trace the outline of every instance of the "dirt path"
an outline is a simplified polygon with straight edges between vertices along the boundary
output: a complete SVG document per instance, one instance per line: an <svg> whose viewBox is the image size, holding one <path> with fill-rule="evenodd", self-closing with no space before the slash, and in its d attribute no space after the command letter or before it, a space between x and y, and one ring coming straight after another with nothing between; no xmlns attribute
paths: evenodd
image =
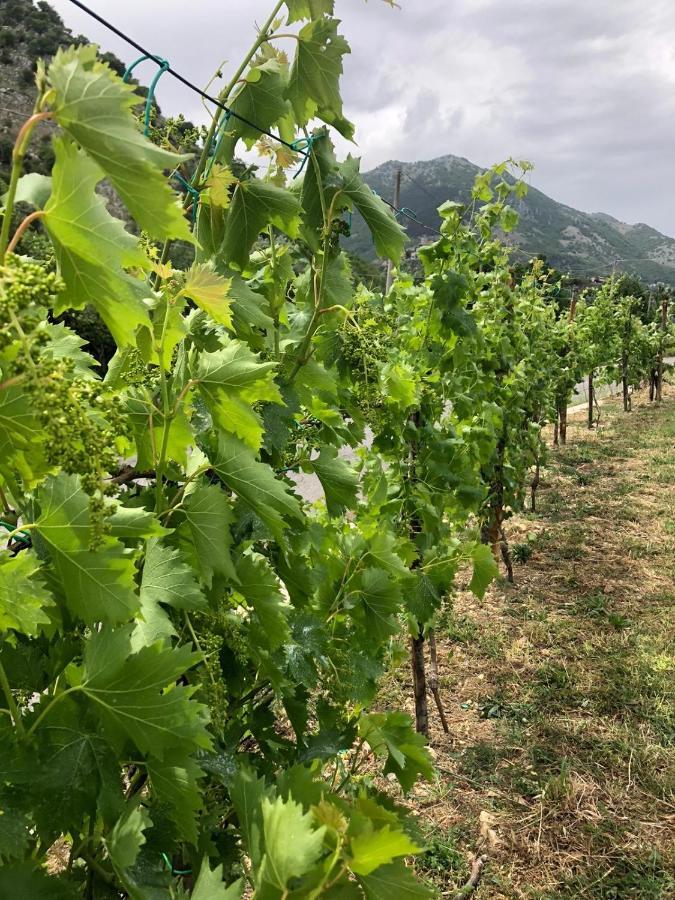
<svg viewBox="0 0 675 900"><path fill-rule="evenodd" d="M460 591L438 630L441 688L451 728L449 739L434 720L432 746L441 774L436 785L418 788L410 804L420 815L428 848L417 869L451 898L467 877L473 852L487 853L489 859L476 898L642 898L658 900L675 897L675 389L668 388L662 408L651 407L643 394L634 396L634 411L626 416L614 402L605 403L600 430L588 433L581 416L570 420L567 447L551 453L540 493L540 512L509 521L509 537L517 560L515 587L496 583L482 602ZM389 683L381 704L410 709L411 685L408 667L402 664Z"/></svg>

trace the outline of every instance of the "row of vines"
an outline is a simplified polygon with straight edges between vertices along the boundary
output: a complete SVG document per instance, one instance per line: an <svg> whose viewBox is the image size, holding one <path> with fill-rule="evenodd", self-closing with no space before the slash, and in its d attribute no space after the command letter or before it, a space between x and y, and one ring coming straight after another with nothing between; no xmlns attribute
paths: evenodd
<svg viewBox="0 0 675 900"><path fill-rule="evenodd" d="M430 697L443 709L433 668L433 623L460 572L481 597L501 562L511 571L505 523L523 505L545 450L541 428L558 419L582 373L622 371L633 385L663 352L664 331L640 324L626 300L616 305L611 283L593 300L559 310L559 289L539 262L516 280L500 236L518 223L511 201L523 196L522 166L501 164L478 178L471 205L444 204L440 239L419 250L426 276L418 283L401 273L387 296L355 286L341 241L353 212L366 221L379 255L398 263L406 237L390 210L363 182L356 158L337 161L328 130L352 137L338 90L346 44L329 0L286 0L278 3L226 88L199 159L176 151L159 129L147 140L133 113L139 97L88 46L62 50L37 71L37 109L17 135L0 236L0 497L4 535L0 563L0 893L3 897L260 898L420 898L434 895L404 863L423 847L415 824L383 789L389 775L406 792L434 772L427 744ZM406 634L410 640L417 716L373 710L380 678L398 657ZM102 368L59 316L93 305L118 346L110 364ZM22 173L22 161L37 126L52 128L55 162L51 176ZM98 189L104 180L119 196L136 228L112 217ZM300 472L317 477L325 499L310 506L294 490ZM51 247L46 263L21 253L36 228L47 234ZM264 173L241 164L234 152L257 144L267 158ZM195 261L183 270L170 262L174 241L194 247ZM285 143L262 136L274 128Z"/></svg>

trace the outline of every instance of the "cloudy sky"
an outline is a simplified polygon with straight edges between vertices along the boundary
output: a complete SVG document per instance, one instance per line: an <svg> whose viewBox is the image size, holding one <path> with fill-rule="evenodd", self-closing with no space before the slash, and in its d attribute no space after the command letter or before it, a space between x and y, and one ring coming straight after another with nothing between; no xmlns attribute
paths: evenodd
<svg viewBox="0 0 675 900"><path fill-rule="evenodd" d="M453 153L485 166L509 156L529 159L536 165L532 183L558 200L586 211L605 211L629 223L643 221L675 237L675 2L671 0L466 0L400 0L400 9L392 9L379 0L336 0L336 10L353 53L345 59L343 86L346 113L356 124L357 154L362 156L364 171L392 158L409 161ZM197 83L204 84L222 62L226 77L252 42L254 22L263 22L273 5L271 0L90 0L90 5ZM67 0L50 0L73 30L84 33L128 61L136 53L85 16ZM165 113L183 112L195 122L207 119L198 99L168 75L159 82L158 99Z"/></svg>

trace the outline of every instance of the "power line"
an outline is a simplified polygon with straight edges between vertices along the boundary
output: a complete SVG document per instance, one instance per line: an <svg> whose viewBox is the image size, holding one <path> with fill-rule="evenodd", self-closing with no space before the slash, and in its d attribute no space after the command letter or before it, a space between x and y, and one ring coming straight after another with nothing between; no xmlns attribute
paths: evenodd
<svg viewBox="0 0 675 900"><path fill-rule="evenodd" d="M274 134L234 111L219 99L211 95L190 81L169 65L165 70L184 85L197 94L212 103L232 117L240 121L297 153L298 147ZM70 0L70 2L149 59L153 60L158 66L165 66L165 60L149 51L143 46L79 0Z"/></svg>

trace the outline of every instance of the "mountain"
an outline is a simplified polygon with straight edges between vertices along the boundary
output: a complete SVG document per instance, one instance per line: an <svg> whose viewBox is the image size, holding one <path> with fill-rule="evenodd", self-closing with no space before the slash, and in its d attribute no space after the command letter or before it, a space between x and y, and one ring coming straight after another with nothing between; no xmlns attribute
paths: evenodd
<svg viewBox="0 0 675 900"><path fill-rule="evenodd" d="M577 276L603 276L613 270L630 272L649 283L662 281L675 287L675 240L644 224L628 225L604 213L588 214L559 203L535 188L530 188L525 200L514 202L521 218L517 230L506 237L514 247L514 259L524 261L541 253L556 268ZM423 223L436 228L439 224L437 209L446 199L468 203L474 178L484 170L464 158L447 155L432 160L408 163L389 160L363 176L368 184L383 197L391 200L397 169L401 168L402 176L400 206L408 208ZM370 259L375 254L363 222L354 215L352 236L345 246L352 252ZM434 233L405 217L403 222L411 239L411 248L435 238Z"/></svg>

